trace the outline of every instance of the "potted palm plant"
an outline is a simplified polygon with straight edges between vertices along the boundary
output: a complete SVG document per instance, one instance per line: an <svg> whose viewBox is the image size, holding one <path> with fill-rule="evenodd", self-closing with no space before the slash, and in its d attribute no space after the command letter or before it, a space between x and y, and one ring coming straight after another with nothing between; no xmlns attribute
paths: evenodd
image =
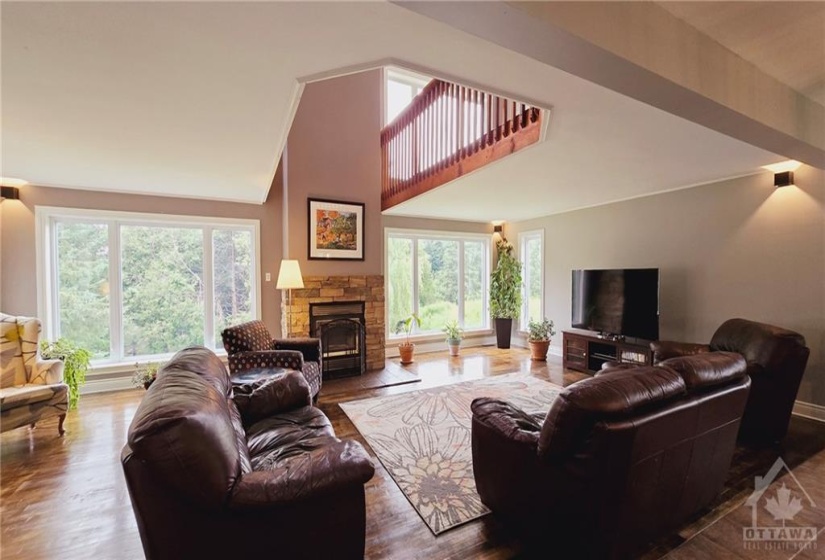
<svg viewBox="0 0 825 560"><path fill-rule="evenodd" d="M443 332L447 335L446 340L449 347L450 355L453 356L458 356L460 347L464 332L458 324L456 320L451 320L444 325Z"/></svg>
<svg viewBox="0 0 825 560"><path fill-rule="evenodd" d="M495 326L498 348L510 348L512 324L513 319L518 317L521 306L521 291L522 285L521 264L513 254L513 246L503 238L497 242L498 261L495 268L491 274L490 293L490 310L495 322Z"/></svg>
<svg viewBox="0 0 825 560"><path fill-rule="evenodd" d="M545 318L541 321L530 320L528 326L528 340L531 350L531 359L538 361L546 361L548 351L551 339L555 334L553 321L550 321Z"/></svg>
<svg viewBox="0 0 825 560"><path fill-rule="evenodd" d="M415 344L410 341L410 336L414 326L420 326L420 319L416 313L412 313L407 317L399 321L396 325L395 330L395 334L405 333L405 341L398 346L402 364L409 364L413 362Z"/></svg>

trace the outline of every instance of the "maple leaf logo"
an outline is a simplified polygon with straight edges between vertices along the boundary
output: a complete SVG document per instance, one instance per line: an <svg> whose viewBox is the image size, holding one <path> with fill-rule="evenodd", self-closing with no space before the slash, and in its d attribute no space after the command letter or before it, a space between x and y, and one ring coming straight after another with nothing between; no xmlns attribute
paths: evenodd
<svg viewBox="0 0 825 560"><path fill-rule="evenodd" d="M777 521L781 520L784 526L786 521L791 520L803 509L801 501L798 497L792 497L792 493L783 482L782 487L777 490L775 497L767 499L765 506L767 510Z"/></svg>

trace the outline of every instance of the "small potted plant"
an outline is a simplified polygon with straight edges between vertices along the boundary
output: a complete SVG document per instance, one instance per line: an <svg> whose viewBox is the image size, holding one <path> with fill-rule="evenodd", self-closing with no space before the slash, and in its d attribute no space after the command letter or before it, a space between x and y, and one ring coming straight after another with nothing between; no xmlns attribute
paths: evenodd
<svg viewBox="0 0 825 560"><path fill-rule="evenodd" d="M141 387L148 390L151 385L154 381L161 366L157 363L148 363L141 365L138 363L135 364L135 370L132 377L132 384L136 387L140 388Z"/></svg>
<svg viewBox="0 0 825 560"><path fill-rule="evenodd" d="M396 325L395 330L395 334L405 333L405 341L398 346L399 352L401 359L401 364L409 364L413 362L415 344L410 342L410 336L414 326L420 327L420 318L416 313L412 313L407 317L399 321Z"/></svg>
<svg viewBox="0 0 825 560"><path fill-rule="evenodd" d="M456 320L453 320L446 323L442 331L447 334L446 341L449 347L450 355L453 356L458 356L461 343L464 333L463 329L460 328Z"/></svg>
<svg viewBox="0 0 825 560"><path fill-rule="evenodd" d="M528 326L528 340L531 350L531 359L538 361L546 361L547 354L552 336L556 334L553 329L554 325L553 320L552 322L545 318L541 321L530 320Z"/></svg>
<svg viewBox="0 0 825 560"><path fill-rule="evenodd" d="M42 357L46 359L60 359L64 364L63 378L69 389L69 409L76 409L79 401L79 389L85 382L86 374L90 365L92 356L91 352L78 346L64 338L51 342L45 340L41 341L40 349Z"/></svg>

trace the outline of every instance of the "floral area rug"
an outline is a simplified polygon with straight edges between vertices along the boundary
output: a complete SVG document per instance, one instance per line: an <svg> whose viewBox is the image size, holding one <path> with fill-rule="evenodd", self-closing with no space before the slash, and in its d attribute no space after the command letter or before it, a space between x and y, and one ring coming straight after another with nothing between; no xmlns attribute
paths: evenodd
<svg viewBox="0 0 825 560"><path fill-rule="evenodd" d="M475 397L490 397L505 400L529 413L546 412L562 388L547 381L521 374L511 374L390 396L340 403L341 407L373 449L384 466L433 533L437 535L447 530L485 515L489 511L481 502L476 490L472 466L470 404Z"/></svg>

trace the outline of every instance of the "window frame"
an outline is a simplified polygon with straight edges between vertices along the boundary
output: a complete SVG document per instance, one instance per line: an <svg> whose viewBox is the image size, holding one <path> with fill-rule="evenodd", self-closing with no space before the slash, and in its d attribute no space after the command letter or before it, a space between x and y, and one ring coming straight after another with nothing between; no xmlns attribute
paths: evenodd
<svg viewBox="0 0 825 560"><path fill-rule="evenodd" d="M419 287L418 240L459 241L458 256L458 298L459 302L458 319L466 334L479 334L491 332L491 321L489 309L489 291L492 260L492 244L489 234L397 228L384 228L384 283L385 297L389 292L389 261L387 253L389 245L389 239L393 237L412 240L412 295L414 312L419 313L419 300L418 293ZM463 328L465 297L465 270L464 266L465 256L464 241L483 242L482 254L484 258L482 274L482 309L483 327ZM404 335L396 335L391 327L389 319L390 310L388 303L385 307L385 335L388 342L404 339ZM441 335L440 331L415 332L415 329L409 338L414 339L428 338Z"/></svg>
<svg viewBox="0 0 825 560"><path fill-rule="evenodd" d="M254 244L251 265L252 298L251 307L253 318L261 318L260 243L260 220L118 211L41 206L35 206L36 279L38 302L38 315L42 320L44 338L55 339L60 335L59 289L56 275L58 268L56 223L105 223L108 228L109 282L110 289L109 314L110 357L92 360L93 368L101 368L169 359L174 353L128 356L123 353L123 308L121 243L123 226L184 228L200 230L202 234L203 266L204 300L204 345L219 354L225 353L214 333L215 319L214 315L213 232L217 230L250 231Z"/></svg>
<svg viewBox="0 0 825 560"><path fill-rule="evenodd" d="M519 261L522 266L522 305L519 322L519 332L527 332L530 319L529 314L529 296L528 292L529 280L529 274L527 256L527 243L532 240L538 240L540 244L540 263L541 275L540 306L543 311L545 308L545 248L544 229L537 229L518 233L518 247ZM543 319L542 317L536 319Z"/></svg>

